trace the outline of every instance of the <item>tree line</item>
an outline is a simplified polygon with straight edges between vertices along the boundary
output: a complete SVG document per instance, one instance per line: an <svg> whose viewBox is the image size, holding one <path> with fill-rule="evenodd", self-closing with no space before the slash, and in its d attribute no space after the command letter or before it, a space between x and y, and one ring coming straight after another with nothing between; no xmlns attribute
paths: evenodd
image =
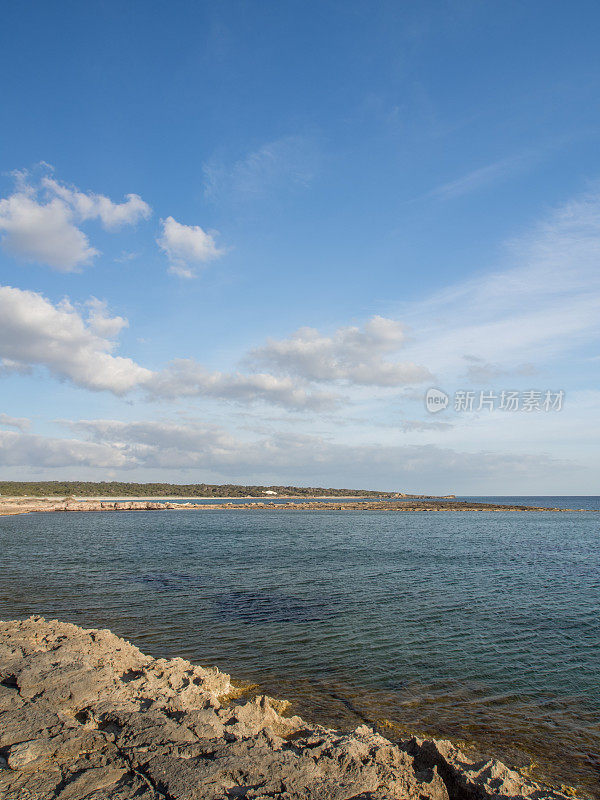
<svg viewBox="0 0 600 800"><path fill-rule="evenodd" d="M113 496L158 497L165 496L188 497L232 497L261 496L266 492L274 492L278 495L294 495L302 497L349 496L389 497L391 493L379 491L274 485L245 485L227 484L217 485L201 483L196 484L146 483L69 481L42 481L38 482L0 481L0 495L9 496L87 496L92 497Z"/></svg>

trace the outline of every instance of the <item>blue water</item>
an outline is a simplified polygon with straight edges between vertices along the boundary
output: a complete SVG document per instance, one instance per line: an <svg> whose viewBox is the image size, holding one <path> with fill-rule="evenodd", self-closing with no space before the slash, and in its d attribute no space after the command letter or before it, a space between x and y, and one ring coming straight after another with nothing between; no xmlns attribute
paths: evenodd
<svg viewBox="0 0 600 800"><path fill-rule="evenodd" d="M187 511L66 514L46 513L0 518L0 619L39 613L89 626L108 627L154 655L180 655L202 664L212 663L241 680L258 683L270 692L293 699L299 712L324 723L352 727L364 719L392 737L405 729L473 741L483 749L521 765L536 760L542 776L581 786L593 794L600 764L600 515L592 513L449 511L443 514L403 512L253 512L224 510L211 513ZM532 505L598 508L598 498L529 498ZM509 503L525 504L525 498L503 498Z"/></svg>
<svg viewBox="0 0 600 800"><path fill-rule="evenodd" d="M556 507L565 509L600 510L600 496L485 496L460 496L459 500L491 503L509 505L524 505L542 507Z"/></svg>

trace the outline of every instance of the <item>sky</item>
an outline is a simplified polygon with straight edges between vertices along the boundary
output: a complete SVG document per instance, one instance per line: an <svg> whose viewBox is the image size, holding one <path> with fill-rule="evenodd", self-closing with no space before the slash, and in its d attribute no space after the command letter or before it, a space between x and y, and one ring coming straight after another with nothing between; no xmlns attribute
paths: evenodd
<svg viewBox="0 0 600 800"><path fill-rule="evenodd" d="M600 121L599 4L592 2L344 1L298 2L142 0L45 3L25 0L3 6L0 47L0 480L54 479L283 484L467 495L598 494L600 490Z"/></svg>

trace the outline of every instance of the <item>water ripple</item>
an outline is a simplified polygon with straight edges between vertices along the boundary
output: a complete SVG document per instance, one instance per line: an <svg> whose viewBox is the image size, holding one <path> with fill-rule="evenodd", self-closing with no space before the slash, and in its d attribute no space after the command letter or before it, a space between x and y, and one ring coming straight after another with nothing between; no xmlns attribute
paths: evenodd
<svg viewBox="0 0 600 800"><path fill-rule="evenodd" d="M293 699L297 711L324 723L352 727L365 719L391 737L408 730L482 742L482 748L521 765L535 760L542 773L562 782L578 784L597 796L600 742L600 557L598 515L459 511L433 515L224 511L212 514L135 512L75 515L42 514L0 518L0 615L4 618L41 613L89 626L109 627L153 655L181 655L199 663L214 663L238 678L259 683L266 691Z"/></svg>

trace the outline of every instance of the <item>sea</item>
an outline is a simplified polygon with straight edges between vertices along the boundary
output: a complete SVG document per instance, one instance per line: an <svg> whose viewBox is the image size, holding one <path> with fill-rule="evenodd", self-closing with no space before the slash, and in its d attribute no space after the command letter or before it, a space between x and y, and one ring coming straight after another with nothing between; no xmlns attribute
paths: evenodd
<svg viewBox="0 0 600 800"><path fill-rule="evenodd" d="M462 500L578 509L570 513L451 510L432 512L216 510L212 511L41 513L0 518L0 619L40 614L90 627L109 628L153 656L181 656L202 665L216 665L250 690L291 700L290 712L346 731L366 722L393 741L415 735L450 739L475 752L500 758L538 780L576 787L582 797L600 798L600 513L600 497L469 497Z"/></svg>

